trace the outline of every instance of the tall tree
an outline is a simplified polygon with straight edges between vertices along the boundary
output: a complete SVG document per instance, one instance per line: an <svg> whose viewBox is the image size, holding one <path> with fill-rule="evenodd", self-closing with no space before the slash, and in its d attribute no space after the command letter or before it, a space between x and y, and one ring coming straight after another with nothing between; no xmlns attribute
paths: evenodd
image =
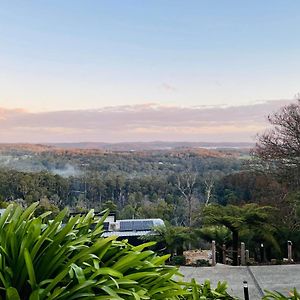
<svg viewBox="0 0 300 300"><path fill-rule="evenodd" d="M197 174L189 170L185 172L178 175L177 177L177 181L176 185L178 189L184 198L187 204L188 220L188 226L191 226L192 222L192 213L194 194L196 185L197 175Z"/></svg>
<svg viewBox="0 0 300 300"><path fill-rule="evenodd" d="M253 154L267 164L268 168L273 171L275 169L281 172L282 175L289 176L285 179L294 183L296 187L300 187L300 110L300 98L296 102L282 107L279 111L268 116L268 120L271 126L271 128L267 130L262 134L258 136L258 140L254 150Z"/></svg>
<svg viewBox="0 0 300 300"><path fill-rule="evenodd" d="M243 206L226 205L228 206L212 205L205 207L203 211L204 215L204 223L208 225L219 225L227 227L231 231L232 235L233 255L233 261L234 265L238 265L238 254L239 238L241 231L246 229L250 229L259 233L263 230L266 234L268 231L271 235L272 231L272 227L269 220L273 208L266 206L259 206L256 204L247 204Z"/></svg>

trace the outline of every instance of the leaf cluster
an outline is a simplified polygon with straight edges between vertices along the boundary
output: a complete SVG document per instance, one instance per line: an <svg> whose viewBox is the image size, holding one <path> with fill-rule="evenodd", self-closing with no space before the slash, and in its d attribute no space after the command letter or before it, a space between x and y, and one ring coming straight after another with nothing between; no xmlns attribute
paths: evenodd
<svg viewBox="0 0 300 300"><path fill-rule="evenodd" d="M190 294L187 288L173 279L178 272L178 268L163 265L169 256L157 256L153 251L144 249L153 246L152 242L133 247L125 241L117 241L115 236L105 238L101 236L103 231L102 225L106 215L100 220L95 217L92 210L87 215L70 217L64 225L63 221L67 215L67 211L63 210L52 220L48 221L49 211L37 217L33 216L38 203L35 203L24 211L18 206L10 205L0 219L0 299L16 300L21 299L40 300L49 299L53 300L78 299L179 299Z"/></svg>

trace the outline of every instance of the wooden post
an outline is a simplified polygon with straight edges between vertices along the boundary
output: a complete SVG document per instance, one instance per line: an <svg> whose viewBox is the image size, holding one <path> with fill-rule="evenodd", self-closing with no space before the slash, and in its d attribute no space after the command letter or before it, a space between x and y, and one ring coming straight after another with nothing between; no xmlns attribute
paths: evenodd
<svg viewBox="0 0 300 300"><path fill-rule="evenodd" d="M225 264L226 264L226 246L224 243L222 246L222 263Z"/></svg>
<svg viewBox="0 0 300 300"><path fill-rule="evenodd" d="M292 256L292 242L290 241L288 241L288 262L291 263L293 261Z"/></svg>
<svg viewBox="0 0 300 300"><path fill-rule="evenodd" d="M246 264L250 263L249 262L249 257L250 259L249 254L249 250L246 250L245 252L246 260Z"/></svg>
<svg viewBox="0 0 300 300"><path fill-rule="evenodd" d="M216 264L216 244L214 240L212 242L212 266L215 266Z"/></svg>
<svg viewBox="0 0 300 300"><path fill-rule="evenodd" d="M246 265L245 248L245 243L243 242L241 242L241 255L240 253L241 257L241 265L244 266Z"/></svg>

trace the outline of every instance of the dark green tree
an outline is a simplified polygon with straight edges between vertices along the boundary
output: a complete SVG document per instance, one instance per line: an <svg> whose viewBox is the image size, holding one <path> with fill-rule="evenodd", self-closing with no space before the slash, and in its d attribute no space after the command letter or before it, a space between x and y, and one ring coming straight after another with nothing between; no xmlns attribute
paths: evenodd
<svg viewBox="0 0 300 300"><path fill-rule="evenodd" d="M156 233L156 235L147 236L146 239L148 240L155 241L164 245L168 253L169 253L173 256L174 254L179 255L183 255L183 251L188 248L189 243L190 243L192 238L192 234L190 230L191 229L187 227L177 226L172 226L168 225L166 226L159 226L154 229Z"/></svg>
<svg viewBox="0 0 300 300"><path fill-rule="evenodd" d="M270 222L271 213L275 210L271 207L267 206L259 206L256 204L247 204L243 206L226 205L228 206L214 205L208 206L204 208L203 212L204 216L204 223L208 225L218 225L227 227L231 231L232 235L233 259L233 264L238 266L238 252L240 237L240 233L244 230L250 230L257 234L261 236L261 233L272 235L273 227Z"/></svg>

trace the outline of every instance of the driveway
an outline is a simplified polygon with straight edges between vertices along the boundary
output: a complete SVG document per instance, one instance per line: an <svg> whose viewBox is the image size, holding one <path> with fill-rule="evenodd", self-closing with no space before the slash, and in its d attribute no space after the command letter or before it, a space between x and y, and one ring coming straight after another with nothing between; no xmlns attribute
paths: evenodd
<svg viewBox="0 0 300 300"><path fill-rule="evenodd" d="M238 297L244 300L243 287L243 281L245 280L248 282L250 299L261 299L264 290L276 290L286 294L295 287L300 291L300 265L283 265L265 266L237 267L218 264L214 267L180 267L181 272L185 277L185 281L194 278L200 283L209 278L214 287L218 281L226 281L229 287L228 290L229 293Z"/></svg>

